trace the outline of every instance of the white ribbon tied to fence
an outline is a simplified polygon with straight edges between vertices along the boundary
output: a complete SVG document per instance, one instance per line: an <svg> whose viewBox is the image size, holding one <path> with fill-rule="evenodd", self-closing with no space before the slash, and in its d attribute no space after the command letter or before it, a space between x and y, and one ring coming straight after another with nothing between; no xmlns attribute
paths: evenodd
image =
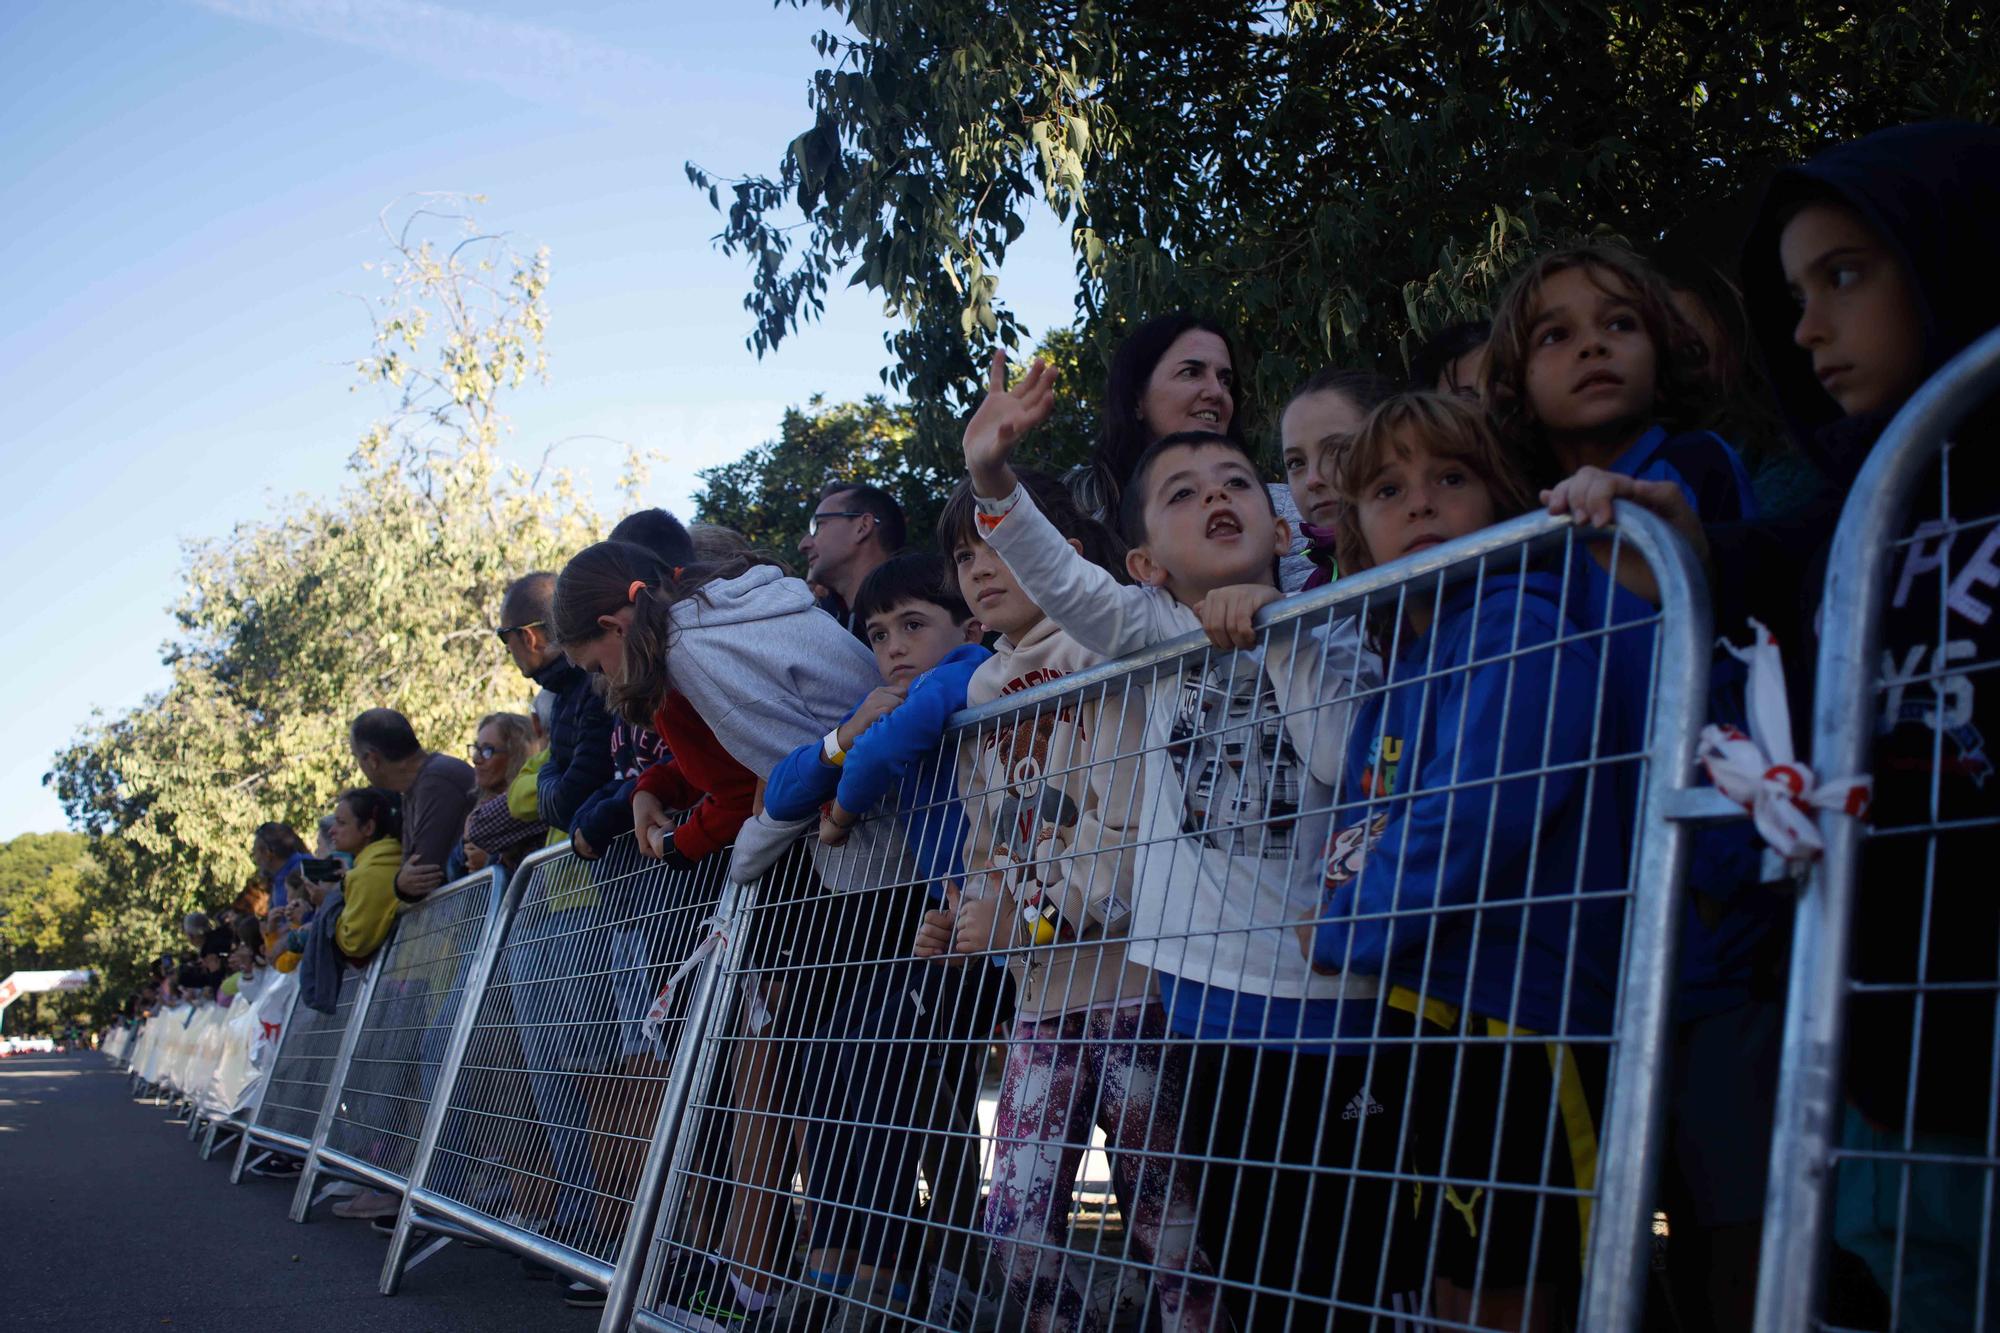
<svg viewBox="0 0 2000 1333"><path fill-rule="evenodd" d="M712 915L697 928L707 932L704 938L677 969L667 978L641 1025L642 1034L649 1041L662 1046L665 1041L665 1025L672 1013L674 996L680 984L712 953L727 944L730 922L719 915Z"/></svg>
<svg viewBox="0 0 2000 1333"><path fill-rule="evenodd" d="M1750 811L1755 826L1773 854L1794 873L1818 858L1824 847L1813 812L1838 809L1856 818L1866 818L1873 779L1863 776L1817 781L1810 767L1797 758L1793 745L1787 692L1779 644L1765 626L1753 619L1754 642L1746 649L1722 640L1720 645L1748 667L1746 711L1750 734L1731 726L1709 724L1700 735L1697 756L1717 789Z"/></svg>

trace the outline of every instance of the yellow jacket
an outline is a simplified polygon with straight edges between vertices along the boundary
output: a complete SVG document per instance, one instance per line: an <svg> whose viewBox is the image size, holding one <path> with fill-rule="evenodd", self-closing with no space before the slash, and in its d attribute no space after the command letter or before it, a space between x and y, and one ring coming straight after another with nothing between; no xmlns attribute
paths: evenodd
<svg viewBox="0 0 2000 1333"><path fill-rule="evenodd" d="M528 823L540 820L539 800L537 781L539 772L548 758L548 751L545 747L530 756L509 786L507 794L509 813L515 818Z"/></svg>
<svg viewBox="0 0 2000 1333"><path fill-rule="evenodd" d="M382 945L401 905L394 888L403 853L399 839L379 838L364 847L344 878L342 915L335 928L335 944L345 956L358 962L371 956Z"/></svg>

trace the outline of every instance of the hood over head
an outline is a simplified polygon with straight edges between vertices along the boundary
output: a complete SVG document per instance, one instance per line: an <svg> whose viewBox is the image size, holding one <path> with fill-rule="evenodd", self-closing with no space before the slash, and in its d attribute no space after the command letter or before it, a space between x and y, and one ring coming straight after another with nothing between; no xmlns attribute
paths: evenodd
<svg viewBox="0 0 2000 1333"><path fill-rule="evenodd" d="M1931 373L2000 320L2000 267L1994 255L1996 233L2000 233L2000 127L1941 121L1889 128L1825 151L1804 163L1783 169L1770 182L1742 258L1742 286L1752 328L1780 407L1802 446L1837 484L1852 478L1884 421L1847 420L1813 374L1810 354L1792 341L1798 315L1779 261L1779 240L1785 225L1803 204L1830 199L1852 206L1903 262L1912 280L1923 326L1925 373Z"/></svg>

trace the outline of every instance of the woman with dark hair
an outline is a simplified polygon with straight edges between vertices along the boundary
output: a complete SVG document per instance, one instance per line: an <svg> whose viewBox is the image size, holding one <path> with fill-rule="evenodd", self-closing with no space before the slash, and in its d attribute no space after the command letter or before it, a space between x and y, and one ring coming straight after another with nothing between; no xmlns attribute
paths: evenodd
<svg viewBox="0 0 2000 1333"><path fill-rule="evenodd" d="M1102 402L1098 440L1091 462L1065 478L1081 509L1114 528L1123 489L1139 457L1154 443L1167 435L1188 430L1222 434L1239 442L1244 439L1244 415L1233 340L1219 323L1189 311L1173 311L1145 321L1122 341L1113 357ZM1299 590L1314 568L1301 554L1300 517L1288 486L1266 482L1275 510L1293 528L1294 550L1280 561L1280 584L1286 592Z"/></svg>
<svg viewBox="0 0 2000 1333"><path fill-rule="evenodd" d="M270 909L279 911L287 906L285 883L291 872L310 855L300 835L288 823L268 822L258 826L253 835L251 858L258 871L270 884Z"/></svg>

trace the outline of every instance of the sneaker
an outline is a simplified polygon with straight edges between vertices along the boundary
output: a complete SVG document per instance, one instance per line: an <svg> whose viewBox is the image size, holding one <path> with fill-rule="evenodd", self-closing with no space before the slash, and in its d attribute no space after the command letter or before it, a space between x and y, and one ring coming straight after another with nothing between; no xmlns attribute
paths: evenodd
<svg viewBox="0 0 2000 1333"><path fill-rule="evenodd" d="M582 1281L571 1280L564 1284L563 1295L564 1304L573 1308L588 1309L602 1309L606 1302L606 1292L593 1285Z"/></svg>
<svg viewBox="0 0 2000 1333"><path fill-rule="evenodd" d="M352 1219L370 1219L387 1215L393 1218L400 1209L401 1199L398 1195L376 1190L369 1190L335 1204L331 1210L334 1216Z"/></svg>
<svg viewBox="0 0 2000 1333"><path fill-rule="evenodd" d="M763 1306L753 1311L740 1300L724 1266L711 1263L707 1281L689 1281L679 1297L665 1302L675 1323L690 1333L754 1333L786 1327L805 1329L810 1325L779 1321L779 1302L774 1293Z"/></svg>
<svg viewBox="0 0 2000 1333"><path fill-rule="evenodd" d="M957 1333L989 1333L998 1328L1002 1310L1001 1303L954 1271L940 1267L933 1272L927 1319L932 1325L950 1329Z"/></svg>
<svg viewBox="0 0 2000 1333"><path fill-rule="evenodd" d="M321 1186L316 1197L323 1199L341 1199L354 1197L364 1192L364 1187L351 1181L334 1181Z"/></svg>
<svg viewBox="0 0 2000 1333"><path fill-rule="evenodd" d="M262 1178L277 1179L296 1179L303 1171L303 1161L292 1157L273 1156L261 1162L247 1168L249 1173Z"/></svg>

